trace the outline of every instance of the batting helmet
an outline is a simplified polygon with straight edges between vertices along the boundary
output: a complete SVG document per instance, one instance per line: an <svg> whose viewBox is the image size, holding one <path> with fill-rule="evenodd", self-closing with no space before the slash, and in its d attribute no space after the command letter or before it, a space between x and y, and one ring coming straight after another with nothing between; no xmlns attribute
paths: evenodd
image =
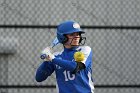
<svg viewBox="0 0 140 93"><path fill-rule="evenodd" d="M82 34L82 33L86 33L83 31L81 30L83 29L81 29L79 24L77 22L73 21L66 21L64 22L59 25L58 24L57 31L57 37L60 43L64 44L67 40L67 37L64 35L69 34L76 32L78 32Z"/></svg>

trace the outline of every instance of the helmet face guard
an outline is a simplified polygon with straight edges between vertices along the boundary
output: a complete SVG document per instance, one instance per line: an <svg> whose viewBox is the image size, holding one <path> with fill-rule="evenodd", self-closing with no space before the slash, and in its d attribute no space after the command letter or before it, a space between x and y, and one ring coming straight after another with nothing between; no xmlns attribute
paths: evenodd
<svg viewBox="0 0 140 93"><path fill-rule="evenodd" d="M72 44L73 40L77 37L73 38L72 38L71 42L68 44L66 45L76 46L80 46L84 45L86 41L86 37L81 37L81 34L80 37L79 44L78 45L74 45ZM65 42L64 42L61 44L66 44L68 40L68 39L65 35L66 40L65 38Z"/></svg>
<svg viewBox="0 0 140 93"><path fill-rule="evenodd" d="M79 45L84 45L86 41L86 37L81 37L79 43Z"/></svg>

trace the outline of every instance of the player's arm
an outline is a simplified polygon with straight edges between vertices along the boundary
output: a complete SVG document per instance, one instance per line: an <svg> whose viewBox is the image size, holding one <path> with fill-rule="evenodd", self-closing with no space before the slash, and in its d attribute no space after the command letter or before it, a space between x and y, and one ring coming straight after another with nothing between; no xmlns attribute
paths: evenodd
<svg viewBox="0 0 140 93"><path fill-rule="evenodd" d="M82 48L80 52L81 52L85 55L83 57L82 55L82 60L80 56L80 58L76 58L75 56L75 63L74 61L70 61L56 58L55 58L51 61L58 65L65 68L67 70L71 71L72 73L76 73L83 69L90 67L91 67L92 61L92 52L90 47L86 46ZM79 55L76 56L79 57Z"/></svg>
<svg viewBox="0 0 140 93"><path fill-rule="evenodd" d="M63 60L65 59L54 58L52 61L53 63L62 67L65 69L70 71L73 72L77 65L77 63L73 61Z"/></svg>
<svg viewBox="0 0 140 93"><path fill-rule="evenodd" d="M62 59L60 59L56 57L54 57L54 55L49 52L46 52L46 53L48 56L47 55L46 59L51 61L51 62L64 68L67 70L71 71L72 72L76 72L74 73L78 72L78 71L83 69L89 66L92 60L92 55L91 48L87 46L83 48L82 48L81 52L83 52L85 56L84 60L79 63L75 61L74 63L74 61L70 61Z"/></svg>
<svg viewBox="0 0 140 93"><path fill-rule="evenodd" d="M86 47L82 49L81 52L83 52L85 56L84 55L84 60L80 62L74 61L70 61L56 58L55 57L52 61L53 63L58 65L66 69L67 70L71 71L73 73L77 73L77 72L90 66L92 65L90 65L92 61L92 52L90 47Z"/></svg>
<svg viewBox="0 0 140 93"><path fill-rule="evenodd" d="M55 58L51 61L58 65L64 68L65 68L65 69L70 71L74 74L81 70L86 68L84 63L81 62L71 61L60 59Z"/></svg>
<svg viewBox="0 0 140 93"><path fill-rule="evenodd" d="M37 82L41 82L47 79L47 77L51 75L54 71L54 65L50 62L43 62L39 67L36 72L35 78Z"/></svg>

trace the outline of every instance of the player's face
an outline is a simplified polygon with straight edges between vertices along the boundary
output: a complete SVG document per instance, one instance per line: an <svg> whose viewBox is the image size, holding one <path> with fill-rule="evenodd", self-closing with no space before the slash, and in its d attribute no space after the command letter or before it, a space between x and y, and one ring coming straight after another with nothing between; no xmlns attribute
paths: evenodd
<svg viewBox="0 0 140 93"><path fill-rule="evenodd" d="M66 44L70 46L74 45L75 46L79 45L80 35L80 33L76 32L73 33L65 35L67 36L68 40Z"/></svg>

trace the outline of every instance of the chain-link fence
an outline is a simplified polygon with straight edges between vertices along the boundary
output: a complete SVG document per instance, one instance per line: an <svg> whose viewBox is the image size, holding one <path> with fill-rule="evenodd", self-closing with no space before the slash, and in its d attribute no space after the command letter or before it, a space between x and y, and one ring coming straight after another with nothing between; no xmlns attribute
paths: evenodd
<svg viewBox="0 0 140 93"><path fill-rule="evenodd" d="M139 86L140 88L140 56L140 28L139 26L140 22L139 18L140 16L139 8L140 0L79 0L81 1L75 0L0 0L0 93L41 93L56 93L55 86L56 81L55 78L55 73L45 81L40 83L37 83L34 78L35 72L41 61L39 57L40 55L40 51L51 44L51 41L56 37L56 31L55 27L61 22L65 20L74 20L80 23L85 31L86 32L85 36L87 37L86 45L89 45L93 50L93 74L95 86L95 93L139 93L140 91ZM59 45L54 48L54 51L59 51L63 48Z"/></svg>

